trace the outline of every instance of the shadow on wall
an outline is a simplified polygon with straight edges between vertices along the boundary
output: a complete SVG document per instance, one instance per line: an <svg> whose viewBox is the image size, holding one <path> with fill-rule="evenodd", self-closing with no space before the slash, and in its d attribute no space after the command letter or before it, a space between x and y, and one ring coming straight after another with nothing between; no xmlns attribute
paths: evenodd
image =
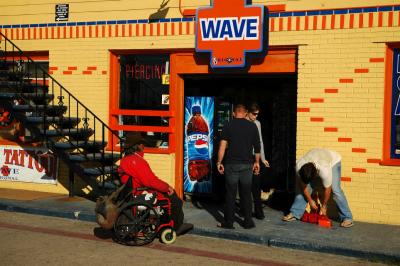
<svg viewBox="0 0 400 266"><path fill-rule="evenodd" d="M166 0L163 0L161 4L160 3L160 8L154 13L150 14L149 19L150 22L156 22L160 19L165 18L169 10L169 7L166 7L169 2L169 0L165 1Z"/></svg>

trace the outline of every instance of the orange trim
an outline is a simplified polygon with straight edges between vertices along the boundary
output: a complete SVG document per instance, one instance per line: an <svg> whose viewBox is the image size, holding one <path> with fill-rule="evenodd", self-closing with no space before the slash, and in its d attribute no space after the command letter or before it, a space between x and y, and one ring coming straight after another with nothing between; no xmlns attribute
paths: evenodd
<svg viewBox="0 0 400 266"><path fill-rule="evenodd" d="M338 132L338 128L334 127L325 127L324 130L324 132Z"/></svg>
<svg viewBox="0 0 400 266"><path fill-rule="evenodd" d="M296 17L296 31L299 31L300 30L300 26L301 22L300 21L300 17Z"/></svg>
<svg viewBox="0 0 400 266"><path fill-rule="evenodd" d="M115 115L119 115L138 116L160 116L169 117L173 116L173 112L169 111L165 111L147 110L129 110L119 109L115 109L115 107L114 105L110 111L110 114Z"/></svg>
<svg viewBox="0 0 400 266"><path fill-rule="evenodd" d="M118 55L114 53L110 52L110 73L109 84L110 88L109 95L109 110L110 110L116 106L120 106L118 104L119 97L118 95L119 87L119 78L120 80L119 71L119 66ZM109 122L110 128L114 130L115 126L119 125L118 124L118 117L114 116L109 113ZM112 147L112 143L117 143L117 139L115 136L114 138L112 134L109 134L108 138L108 142L109 144L107 145L109 149Z"/></svg>
<svg viewBox="0 0 400 266"><path fill-rule="evenodd" d="M366 149L364 148L352 148L352 152L357 153L366 153Z"/></svg>
<svg viewBox="0 0 400 266"><path fill-rule="evenodd" d="M196 9L185 9L184 11L183 9L183 14L181 14L185 17L191 16L195 16L196 14Z"/></svg>
<svg viewBox="0 0 400 266"><path fill-rule="evenodd" d="M325 14L322 18L322 29L325 30L326 28L326 18Z"/></svg>
<svg viewBox="0 0 400 266"><path fill-rule="evenodd" d="M279 31L283 31L283 18L279 18Z"/></svg>
<svg viewBox="0 0 400 266"><path fill-rule="evenodd" d="M361 12L359 15L359 28L363 28L363 15Z"/></svg>
<svg viewBox="0 0 400 266"><path fill-rule="evenodd" d="M170 118L170 125L176 130L170 134L170 140L175 148L175 189L181 198L183 195L183 145L184 119L182 111L184 107L184 82L183 75L188 74L211 74L209 66L209 61L208 57L198 56L191 52L181 53L172 53L170 59L171 64L170 83L170 110L176 114L175 116ZM268 54L265 58L261 58L252 62L253 63L245 73L247 74L276 73L296 73L296 48L273 48L271 47Z"/></svg>
<svg viewBox="0 0 400 266"><path fill-rule="evenodd" d="M378 164L382 161L379 159L367 159L367 163L371 163Z"/></svg>
<svg viewBox="0 0 400 266"><path fill-rule="evenodd" d="M314 16L313 21L313 30L316 30L318 25L318 16Z"/></svg>
<svg viewBox="0 0 400 266"><path fill-rule="evenodd" d="M342 14L341 16L340 14L340 29L343 29L344 27L345 17L346 16Z"/></svg>
<svg viewBox="0 0 400 266"><path fill-rule="evenodd" d="M271 21L270 31L273 32L275 31L275 18L271 18L271 19L270 23Z"/></svg>
<svg viewBox="0 0 400 266"><path fill-rule="evenodd" d="M309 17L307 16L304 17L305 21L304 30L308 30L309 24L309 19L308 21Z"/></svg>
<svg viewBox="0 0 400 266"><path fill-rule="evenodd" d="M297 112L310 112L310 108L297 108Z"/></svg>
<svg viewBox="0 0 400 266"><path fill-rule="evenodd" d="M383 13L381 12L379 12L378 17L378 27L382 27L383 25Z"/></svg>
<svg viewBox="0 0 400 266"><path fill-rule="evenodd" d="M310 117L310 121L313 122L323 122L324 120L324 118L322 117Z"/></svg>
<svg viewBox="0 0 400 266"><path fill-rule="evenodd" d="M395 44L392 46L387 46L386 51L385 81L384 106L384 119L383 142L383 146L382 155L383 159L380 164L385 165L400 166L400 159L391 159L391 117L392 95L392 84L393 62L393 48L397 48L400 47L400 44ZM385 60L382 58L371 58L370 61L374 59L374 62L382 62Z"/></svg>
<svg viewBox="0 0 400 266"><path fill-rule="evenodd" d="M354 27L354 14L350 14L349 27L351 29L355 28Z"/></svg>
<svg viewBox="0 0 400 266"><path fill-rule="evenodd" d="M139 131L148 132L158 132L169 133L174 132L174 129L170 127L152 126L134 125L116 125L112 128L115 130Z"/></svg>
<svg viewBox="0 0 400 266"><path fill-rule="evenodd" d="M368 171L364 168L352 168L352 172L365 173Z"/></svg>
<svg viewBox="0 0 400 266"><path fill-rule="evenodd" d="M348 138L340 137L338 138L338 142L352 142L352 138Z"/></svg>
<svg viewBox="0 0 400 266"><path fill-rule="evenodd" d="M335 27L335 15L331 15L331 29L334 29Z"/></svg>
<svg viewBox="0 0 400 266"><path fill-rule="evenodd" d="M351 182L351 178L349 177L341 177L341 181L344 182Z"/></svg>
<svg viewBox="0 0 400 266"><path fill-rule="evenodd" d="M391 27L393 26L393 11L391 11L389 12L388 21L388 26Z"/></svg>
<svg viewBox="0 0 400 266"><path fill-rule="evenodd" d="M371 27L373 26L374 13L369 13L369 19L368 26Z"/></svg>

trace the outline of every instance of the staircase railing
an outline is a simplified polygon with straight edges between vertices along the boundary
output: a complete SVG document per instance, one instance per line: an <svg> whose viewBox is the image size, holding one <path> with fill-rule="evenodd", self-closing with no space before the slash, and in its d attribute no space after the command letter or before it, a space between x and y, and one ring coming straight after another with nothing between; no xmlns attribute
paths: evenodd
<svg viewBox="0 0 400 266"><path fill-rule="evenodd" d="M83 134L87 134L91 136L86 140L99 146L108 148L97 151L102 153L102 159L106 153L112 153L112 157L117 156L120 160L123 143L123 139L118 136L118 132L113 130L109 127L95 114L69 91L49 74L42 66L35 62L9 39L5 35L0 32L0 44L2 38L4 42L1 49L3 52L0 56L0 61L11 62L11 70L16 77L20 77L15 82L16 87L22 88L28 81L33 92L38 96L54 95L47 100L49 100L45 108L51 108L52 106L65 107L64 114L59 117L66 122L76 121L76 129L81 128ZM57 131L62 137L63 141L67 142L76 147L76 152L82 152L78 147L79 140L71 138L68 133L71 133L71 127L64 131L57 123L53 123L46 120L46 116L44 114L43 122L41 127L47 141L51 138L46 136L46 130L52 129ZM38 105L29 103L29 100L21 90L18 96L27 101L23 104L30 104L34 110ZM100 183L104 183L110 176L102 173L98 178L100 178ZM99 168L99 172L104 173L105 167L103 163ZM48 148L52 149L52 142L47 142ZM112 167L117 167L114 163Z"/></svg>

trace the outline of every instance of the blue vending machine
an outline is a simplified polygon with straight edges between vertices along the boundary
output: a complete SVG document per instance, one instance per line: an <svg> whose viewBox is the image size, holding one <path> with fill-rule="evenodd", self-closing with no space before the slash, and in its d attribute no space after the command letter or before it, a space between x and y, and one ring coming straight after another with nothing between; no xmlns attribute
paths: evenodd
<svg viewBox="0 0 400 266"><path fill-rule="evenodd" d="M195 96L191 97L185 97L185 112L184 121L185 125L184 130L184 193L205 194L209 194L213 192L212 181L212 167L214 123L214 97L200 97Z"/></svg>

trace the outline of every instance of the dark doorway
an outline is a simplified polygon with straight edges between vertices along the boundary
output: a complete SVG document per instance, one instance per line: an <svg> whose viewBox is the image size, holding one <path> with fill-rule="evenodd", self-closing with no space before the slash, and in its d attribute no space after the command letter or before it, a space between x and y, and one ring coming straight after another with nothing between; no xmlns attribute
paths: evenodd
<svg viewBox="0 0 400 266"><path fill-rule="evenodd" d="M258 103L261 109L258 119L261 123L266 159L270 162L271 168L267 169L265 173L267 182L263 186L269 186L279 190L290 192L294 190L294 170L296 154L297 79L297 74L270 74L266 75L252 74L232 74L228 75L199 75L185 76L185 96L210 96L215 97L215 101L216 113L218 110L218 103L224 102L228 102L232 104L241 103L248 105L253 102ZM215 133L214 142L214 155L218 148L218 135ZM215 160L212 165L215 165Z"/></svg>

